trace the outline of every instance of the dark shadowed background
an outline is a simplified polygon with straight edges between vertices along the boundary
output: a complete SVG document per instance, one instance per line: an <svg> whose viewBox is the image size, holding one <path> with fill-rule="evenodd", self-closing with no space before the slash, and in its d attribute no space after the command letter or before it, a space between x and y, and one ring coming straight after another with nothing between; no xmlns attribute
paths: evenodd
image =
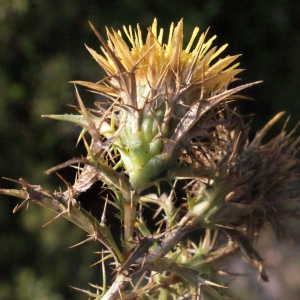
<svg viewBox="0 0 300 300"><path fill-rule="evenodd" d="M230 43L224 54L243 54L239 61L246 71L240 75L243 83L264 79L263 84L251 88L243 93L256 100L239 102L240 111L246 115L256 114L251 120L253 134L278 112L284 110L291 116L288 126L290 130L300 119L300 2L295 0L251 1L226 0L186 1L90 0L86 1L74 0L0 0L0 176L16 179L21 177L33 184L39 184L52 191L60 186L64 189L64 184L55 174L48 176L44 175L45 170L72 157L77 157L85 152L79 147L75 148L79 128L40 117L44 114L69 113L73 111L67 104L75 105L74 88L68 81L75 80L97 81L103 78L103 72L87 51L84 43L98 51L100 44L87 23L92 22L99 32L105 35L105 26L121 29L123 25L139 23L145 35L154 18L158 18L158 26L165 28L166 37L172 20L176 23L183 17L186 42L190 38L193 28L198 25L203 32L210 26L209 36L218 35L214 45L219 46ZM89 289L88 283L100 283L101 266L88 267L101 258L93 253L101 248L94 241L72 249L68 247L86 238L83 232L62 218L44 228L40 227L55 216L43 208L33 205L13 215L12 210L19 201L14 198L0 196L0 300L38 300L85 299L89 297L71 289L69 285ZM287 231L295 243L290 243L289 239L275 238L267 227L258 246L270 277L270 283L260 283L254 270L246 268L241 259L231 261L230 271L253 274L234 280L233 285L241 299L286 300L298 299L300 292L300 268L299 223L292 221L287 226ZM59 173L72 183L75 171L65 170ZM14 188L15 184L1 179L0 188ZM87 106L93 102L92 96L83 94ZM272 132L280 131L283 121Z"/></svg>

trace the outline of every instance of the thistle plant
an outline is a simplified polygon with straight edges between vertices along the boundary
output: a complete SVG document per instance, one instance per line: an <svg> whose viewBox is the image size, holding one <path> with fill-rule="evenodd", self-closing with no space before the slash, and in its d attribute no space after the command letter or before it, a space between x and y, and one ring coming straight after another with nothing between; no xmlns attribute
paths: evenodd
<svg viewBox="0 0 300 300"><path fill-rule="evenodd" d="M72 159L48 170L48 174L66 167L75 167L78 171L73 185L66 184L66 191L50 192L37 185L31 185L21 178L18 182L23 186L21 190L1 190L1 193L15 196L25 199L14 211L34 201L58 214L55 218L64 217L77 225L88 233L88 238L79 244L93 240L99 241L103 246L100 262L103 276L91 291L83 290L93 299L232 299L232 295L227 286L226 275L229 271L221 267L223 262L240 251L257 270L261 280L269 281L259 253L254 249L253 243L267 221L277 231L286 216L298 216L293 203L300 201L299 192L293 183L298 180L296 155L299 148L300 138L294 138L296 132L286 133L285 128L275 137L267 142L262 141L271 126L285 114L280 112L263 127L250 142L248 135L250 127L232 103L237 99L246 99L239 92L260 82L231 86L241 71L237 62L239 55L220 57L227 45L218 48L212 46L215 36L207 39L208 31L198 37L199 29L195 27L187 47L183 47L183 20L176 27L172 24L166 41L162 29L158 31L155 19L144 40L139 26L135 29L123 27L124 32L107 30L107 40L90 24L101 44L101 55L87 46L87 50L106 73L106 77L97 82L73 81L77 103L76 114L66 115L44 115L44 117L72 123L83 127L77 142L85 143L86 153L81 157ZM101 219L97 219L92 213L84 209L77 198L98 182L102 182L102 190L107 192L107 198L92 199L100 207L104 207ZM79 84L99 96L93 107L86 107L77 89ZM121 235L117 236L106 223L106 212L113 206L117 211L114 222L120 223Z"/></svg>

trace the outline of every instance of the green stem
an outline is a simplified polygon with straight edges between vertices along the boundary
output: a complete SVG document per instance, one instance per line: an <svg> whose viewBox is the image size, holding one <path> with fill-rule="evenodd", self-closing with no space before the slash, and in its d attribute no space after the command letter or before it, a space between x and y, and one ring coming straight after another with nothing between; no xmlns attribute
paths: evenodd
<svg viewBox="0 0 300 300"><path fill-rule="evenodd" d="M136 216L136 212L137 202L133 199L129 202L124 202L124 239L125 243L132 240L133 235L134 231L134 227ZM123 252L125 260L129 255L129 252L127 248L125 247L124 246Z"/></svg>

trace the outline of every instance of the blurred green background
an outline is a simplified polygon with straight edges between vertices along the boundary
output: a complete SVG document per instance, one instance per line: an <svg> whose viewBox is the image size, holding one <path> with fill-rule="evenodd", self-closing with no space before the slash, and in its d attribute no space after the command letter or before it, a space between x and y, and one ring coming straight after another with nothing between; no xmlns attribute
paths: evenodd
<svg viewBox="0 0 300 300"><path fill-rule="evenodd" d="M75 148L79 128L42 118L41 114L54 114L74 111L67 104L75 105L74 88L68 81L73 80L99 81L103 76L102 71L87 51L84 43L98 51L100 44L87 23L92 22L99 32L105 35L105 26L121 29L123 25L139 23L146 34L146 30L157 16L159 26L164 28L167 36L170 24L184 18L184 34L187 42L194 27L199 26L202 31L210 27L209 36L216 34L218 37L214 44L218 46L230 43L224 54L244 54L240 59L242 68L247 70L240 75L243 83L264 79L263 84L251 88L243 93L256 100L239 102L240 111L246 115L255 114L251 121L253 134L276 113L285 110L291 117L288 128L292 128L300 119L300 2L295 0L251 1L224 0L188 1L89 0L85 1L75 0L0 0L0 176L16 179L21 177L33 184L39 184L52 191L65 186L56 175L45 176L44 171L57 164L84 153L80 147ZM101 276L101 266L89 267L101 257L93 253L101 248L94 241L72 249L68 247L86 238L83 232L62 218L44 228L40 228L54 216L39 206L33 205L13 215L11 210L20 202L16 199L0 195L0 299L35 300L88 299L88 296L72 290L69 285L89 289L88 283L98 283ZM235 272L247 272L253 275L233 281L233 285L241 299L299 299L300 263L299 231L292 221L287 228L295 242L293 246L285 239L276 240L266 227L262 240L258 245L270 276L270 283L260 283L254 270L246 269L240 259L232 261L230 271ZM59 173L72 182L75 171L65 170ZM15 188L16 184L1 179L0 188ZM92 105L93 98L84 94L86 106Z"/></svg>

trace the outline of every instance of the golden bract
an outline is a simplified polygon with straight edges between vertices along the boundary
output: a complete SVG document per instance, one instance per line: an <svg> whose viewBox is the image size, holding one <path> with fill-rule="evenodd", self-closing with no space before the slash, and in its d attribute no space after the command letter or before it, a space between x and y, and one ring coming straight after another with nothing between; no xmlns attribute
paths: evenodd
<svg viewBox="0 0 300 300"><path fill-rule="evenodd" d="M110 77L107 79L107 83L111 88L110 93L116 96L120 95L120 83L114 79L119 71L119 66L115 63L117 58L126 72L134 72L137 87L144 86L143 93L145 98L150 90L163 90L169 93L177 93L188 92L190 98L192 89L195 97L199 97L201 90L203 96L212 96L224 89L233 79L235 75L243 70L235 68L240 64L230 65L239 55L225 57L214 63L214 59L227 47L227 43L218 49L214 47L210 49L212 43L216 36L214 36L205 42L206 33L202 33L197 42L196 40L199 30L198 26L195 28L187 47L183 50L183 20L181 20L175 28L172 22L168 39L166 44L163 43L163 29L157 30L157 20L155 19L152 25L149 29L145 42L143 40L141 31L138 24L137 29L133 31L131 26L127 29L124 25L123 29L131 45L131 49L127 44L122 37L121 32L107 29L108 41L108 45L114 54L115 58L102 47L104 55L100 55L93 50L89 48L88 49L92 55ZM97 90L106 93L108 92L107 86L98 85ZM197 45L192 49L194 42Z"/></svg>

